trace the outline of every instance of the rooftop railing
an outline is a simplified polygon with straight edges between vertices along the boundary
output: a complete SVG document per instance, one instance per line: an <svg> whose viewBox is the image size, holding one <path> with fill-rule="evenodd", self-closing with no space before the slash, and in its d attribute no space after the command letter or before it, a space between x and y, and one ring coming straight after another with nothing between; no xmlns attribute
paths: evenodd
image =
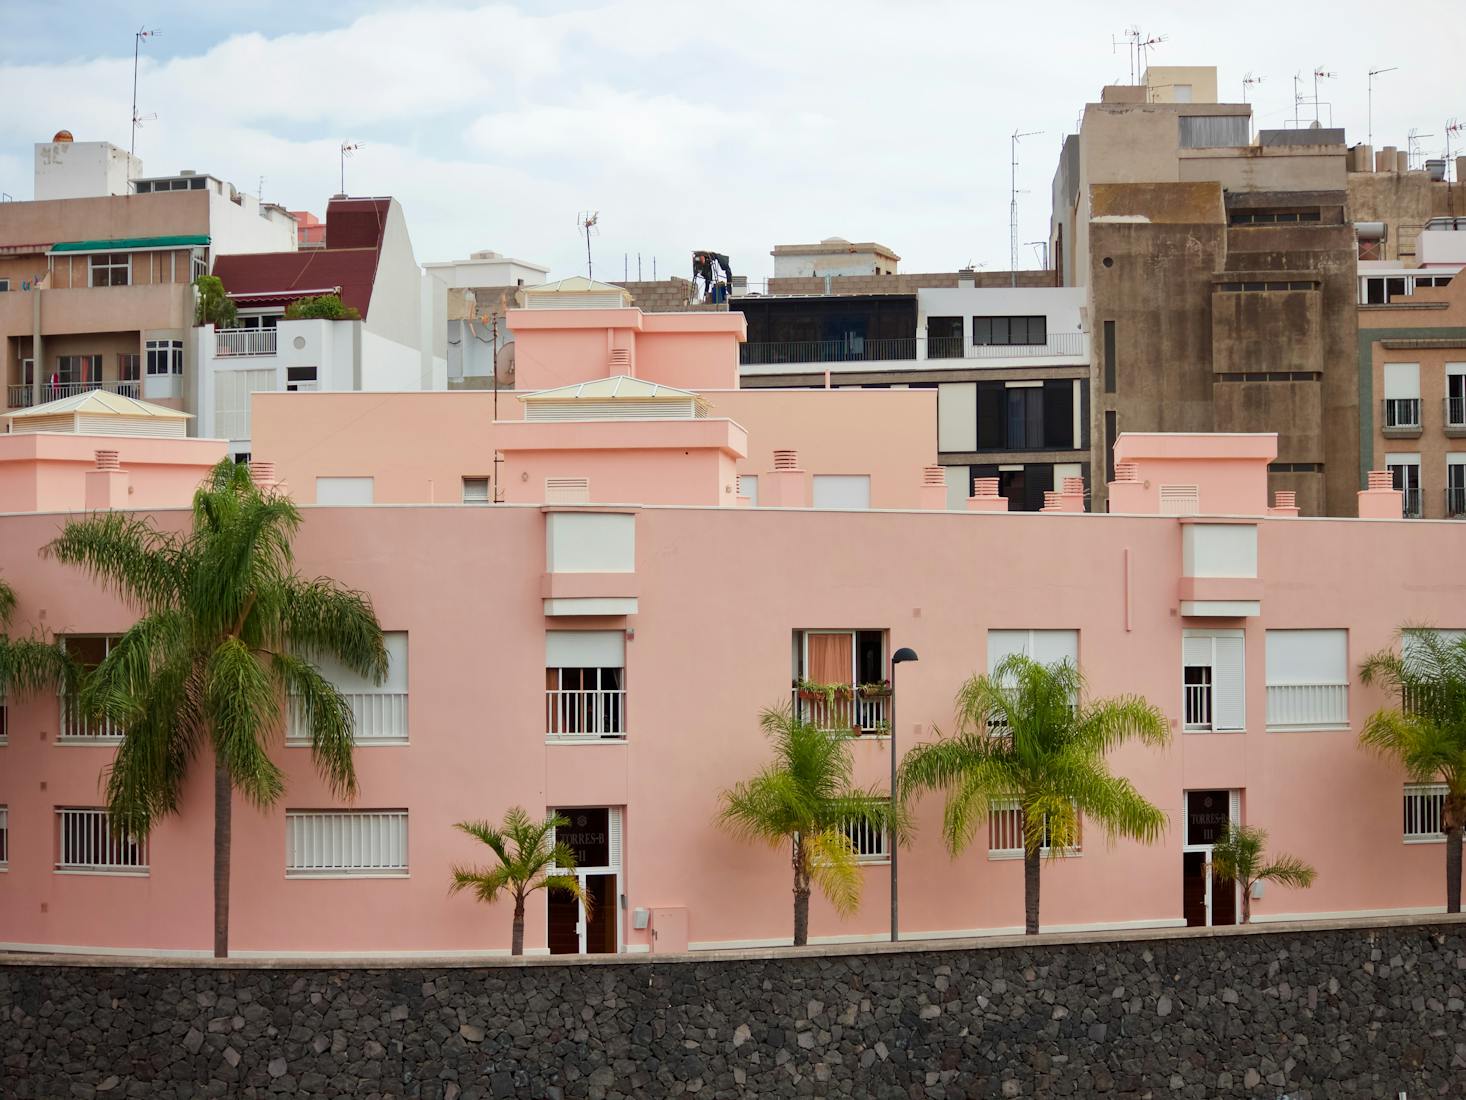
<svg viewBox="0 0 1466 1100"><path fill-rule="evenodd" d="M273 328L241 328L215 330L216 344L215 354L220 357L239 356L254 356L275 355L277 351L277 330Z"/></svg>
<svg viewBox="0 0 1466 1100"><path fill-rule="evenodd" d="M103 380L90 382L44 382L41 387L40 401L43 403L96 390L110 392L136 399L141 397L141 382L137 380ZM33 385L27 384L7 386L7 407L14 409L33 407L36 403Z"/></svg>
<svg viewBox="0 0 1466 1100"><path fill-rule="evenodd" d="M825 363L900 360L914 360L916 356L916 337L903 338L776 341L745 343L740 346L740 364L745 365Z"/></svg>

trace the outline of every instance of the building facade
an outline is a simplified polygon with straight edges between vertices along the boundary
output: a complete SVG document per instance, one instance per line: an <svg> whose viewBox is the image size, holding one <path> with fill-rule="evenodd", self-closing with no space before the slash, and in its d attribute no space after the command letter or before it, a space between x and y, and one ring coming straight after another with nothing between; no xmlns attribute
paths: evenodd
<svg viewBox="0 0 1466 1100"><path fill-rule="evenodd" d="M1300 519L1286 500L1268 501L1272 435L1126 435L1115 441L1114 515L1087 514L1074 478L1035 515L1011 512L988 477L954 510L939 468L931 392L737 390L740 315L541 305L508 316L520 350L514 417L493 416L490 393L261 393L256 410L257 476L305 502L297 565L369 593L387 635L391 671L379 686L327 670L354 707L360 796L350 805L330 797L296 728L287 722L272 750L287 772L287 794L271 811L235 806L232 940L244 955L474 954L508 949L509 909L446 896L451 864L485 857L452 823L501 816L511 806L564 813L590 908L539 893L529 902L526 944L536 954L662 951L788 943L791 925L789 853L736 840L715 825L720 792L770 757L756 720L761 706L801 706L810 721L852 731L857 782L883 784L892 755L951 727L954 692L1009 653L1078 661L1096 695L1140 694L1164 711L1173 737L1165 750L1125 746L1109 762L1170 816L1158 844L1109 843L1095 831L1043 869L1045 928L1128 928L1234 922L1239 899L1210 875L1210 851L1228 820L1254 824L1321 872L1314 889L1255 895L1253 919L1430 911L1441 903L1440 794L1357 747L1360 723L1386 700L1356 675L1362 656L1390 644L1401 622L1466 627L1466 589L1456 568L1466 527L1401 520L1401 493L1382 484L1358 494L1359 518ZM203 955L211 942L211 774L198 767L177 814L141 842L109 831L97 785L119 739L48 696L6 700L0 759L0 942L7 946ZM1011 932L1023 923L1022 870L1014 811L1000 805L955 863L940 839L940 800L926 799L902 860L901 917L907 937ZM69 508L49 482L33 506L0 514L0 571L21 597L14 626L62 636L83 660L99 660L133 616L83 576L39 555ZM817 898L811 920L815 941L884 939L889 933L887 838L858 835L865 898L844 920ZM83 433L66 445L98 451L95 500L125 507L147 464ZM814 676L849 689L823 711L793 689ZM168 531L188 526L182 494L141 513ZM901 447L874 447L861 415L901 425ZM921 656L894 676L890 655L904 645ZM24 453L10 465L19 479L41 474Z"/></svg>

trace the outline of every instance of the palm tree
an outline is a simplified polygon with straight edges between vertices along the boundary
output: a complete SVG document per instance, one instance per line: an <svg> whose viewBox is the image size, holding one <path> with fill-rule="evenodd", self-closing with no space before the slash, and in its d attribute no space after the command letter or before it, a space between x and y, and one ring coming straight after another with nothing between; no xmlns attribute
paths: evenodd
<svg viewBox="0 0 1466 1100"><path fill-rule="evenodd" d="M497 859L497 866L485 867L453 865L450 895L469 888L480 901L493 903L505 892L514 900L511 955L518 956L523 954L525 901L530 893L541 889L567 892L589 910L591 902L575 873L575 857L568 845L554 840L554 829L570 826L569 818L553 813L541 822L532 821L522 807L515 806L509 810L502 825L496 827L485 821L458 822L454 827L490 847Z"/></svg>
<svg viewBox="0 0 1466 1100"><path fill-rule="evenodd" d="M952 856L965 849L995 807L1016 802L1022 814L1026 933L1039 932L1041 858L1046 849L1052 859L1079 845L1081 815L1089 818L1109 833L1151 843L1163 833L1167 815L1138 794L1128 779L1110 774L1105 756L1131 737L1154 747L1168 743L1168 724L1157 707L1135 696L1085 702L1083 674L1067 660L1047 666L1018 653L1004 659L990 676L973 676L956 696L958 723L955 734L913 748L902 762L900 785L904 798L932 789L946 792L942 832Z"/></svg>
<svg viewBox="0 0 1466 1100"><path fill-rule="evenodd" d="M1318 875L1314 868L1297 857L1283 853L1270 863L1263 863L1267 833L1259 828L1229 824L1224 838L1213 847L1212 862L1214 872L1221 881L1239 883L1242 891L1242 924L1250 924L1250 904L1252 888L1258 881L1271 881L1290 888L1305 889L1312 885Z"/></svg>
<svg viewBox="0 0 1466 1100"><path fill-rule="evenodd" d="M1362 746L1399 762L1414 782L1444 783L1446 788L1442 810L1442 826L1446 842L1446 909L1449 914L1461 912L1462 834L1466 819L1466 637L1451 637L1426 628L1406 627L1399 632L1401 650L1387 649L1368 656L1361 665L1361 680L1367 685L1379 685L1398 700L1397 708L1378 711L1365 722L1360 738Z"/></svg>
<svg viewBox="0 0 1466 1100"><path fill-rule="evenodd" d="M48 642L34 634L28 637L10 637L8 633L0 632L0 706L4 707L7 700L25 697L50 688L68 688L74 685L75 669L60 645L54 641ZM0 577L0 631L9 627L18 602L14 589Z"/></svg>
<svg viewBox="0 0 1466 1100"><path fill-rule="evenodd" d="M274 805L284 792L284 775L267 750L282 728L285 696L292 696L309 734L313 761L336 796L353 797L357 787L352 755L353 719L348 703L311 662L325 656L379 683L388 669L383 636L368 597L325 578L306 579L295 572L291 540L302 518L287 496L255 487L246 468L226 459L216 466L195 494L190 533L160 532L149 520L114 511L71 521L41 553L85 570L135 608L141 616L82 683L79 702L84 713L113 721L125 734L106 778L106 799L111 818L131 836L145 836L159 817L177 812L189 766L201 750L209 749L214 769L214 953L223 958L228 951L232 794L236 789L261 809Z"/></svg>
<svg viewBox="0 0 1466 1100"><path fill-rule="evenodd" d="M796 717L787 706L763 710L759 724L774 745L774 759L752 778L722 792L719 823L739 838L764 841L774 848L792 844L794 919L794 946L807 944L811 886L817 886L842 916L852 914L858 907L862 883L858 859L849 831L861 825L900 837L902 818L886 793L852 787L853 762L848 745L850 733L823 730Z"/></svg>

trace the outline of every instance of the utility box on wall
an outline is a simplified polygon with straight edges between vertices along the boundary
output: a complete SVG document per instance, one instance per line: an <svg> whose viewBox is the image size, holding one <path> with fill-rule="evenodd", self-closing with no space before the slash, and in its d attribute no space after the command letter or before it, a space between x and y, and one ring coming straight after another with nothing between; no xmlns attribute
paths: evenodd
<svg viewBox="0 0 1466 1100"><path fill-rule="evenodd" d="M651 953L687 952L688 948L688 910L684 907L651 908Z"/></svg>

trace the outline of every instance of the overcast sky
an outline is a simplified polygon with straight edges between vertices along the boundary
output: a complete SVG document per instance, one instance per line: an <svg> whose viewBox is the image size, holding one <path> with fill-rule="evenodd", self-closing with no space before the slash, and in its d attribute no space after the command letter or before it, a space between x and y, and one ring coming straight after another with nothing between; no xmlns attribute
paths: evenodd
<svg viewBox="0 0 1466 1100"><path fill-rule="evenodd" d="M1243 0L1207 5L1081 0L997 4L982 0L742 0L721 5L644 0L514 3L245 2L0 2L0 190L19 200L32 197L32 144L65 127L79 139L129 144L133 33L142 24L164 32L143 46L138 111L159 116L138 130L137 149L149 174L205 170L272 201L321 214L338 185L341 141L364 144L345 167L349 193L397 196L404 206L418 261L455 259L485 248L551 265L555 276L585 271L576 215L598 209L601 233L592 239L597 276L619 278L641 252L643 276L687 274L694 248L729 252L735 272L766 277L771 246L835 236L884 242L902 256L902 271L949 271L970 261L995 270L1008 267L1009 137L1013 130L1042 132L1022 140L1018 173L1020 242L1046 237L1049 188L1060 142L1104 83L1129 81L1126 26L1166 37L1150 54L1154 64L1216 64L1222 100L1238 101L1248 71L1264 78L1251 92L1261 127L1293 119L1293 74L1332 71L1319 90L1352 143L1366 139L1366 71L1397 66L1374 82L1375 145L1403 144L1413 127L1431 156L1444 148L1446 119L1466 115L1466 0ZM1023 246L1020 266L1039 266L1035 249Z"/></svg>

